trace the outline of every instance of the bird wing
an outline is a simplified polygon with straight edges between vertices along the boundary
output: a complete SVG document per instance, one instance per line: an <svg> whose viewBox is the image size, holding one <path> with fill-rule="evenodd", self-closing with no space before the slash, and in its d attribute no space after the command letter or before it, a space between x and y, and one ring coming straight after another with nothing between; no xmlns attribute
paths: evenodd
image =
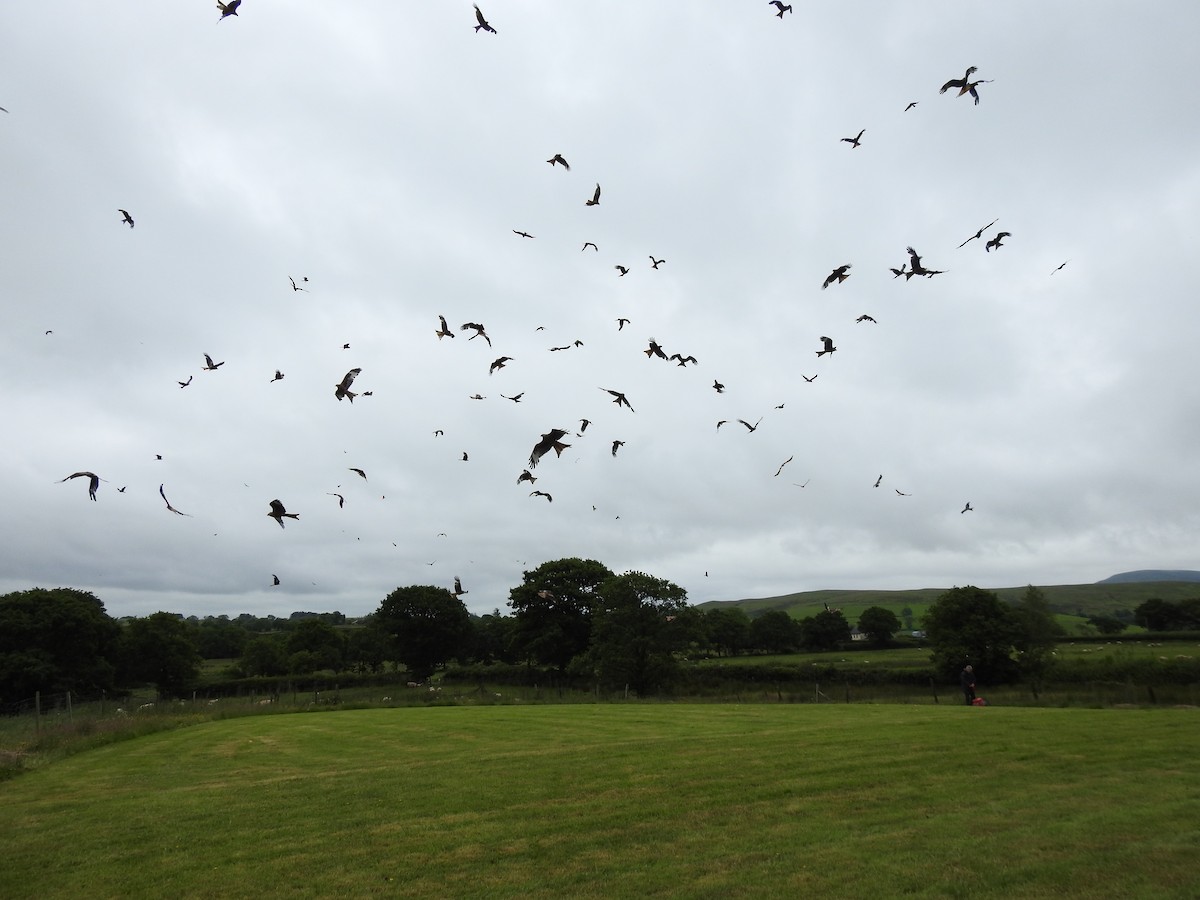
<svg viewBox="0 0 1200 900"><path fill-rule="evenodd" d="M286 510L282 503L277 499L270 501L271 515L277 516L281 516L286 513Z"/></svg>

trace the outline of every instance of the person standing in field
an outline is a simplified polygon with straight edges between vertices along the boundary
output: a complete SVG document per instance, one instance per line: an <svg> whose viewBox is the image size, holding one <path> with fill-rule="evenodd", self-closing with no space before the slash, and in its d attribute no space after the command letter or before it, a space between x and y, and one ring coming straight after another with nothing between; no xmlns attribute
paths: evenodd
<svg viewBox="0 0 1200 900"><path fill-rule="evenodd" d="M973 705L976 697L975 691L976 683L972 665L965 666L960 675L960 682L965 698L966 705Z"/></svg>

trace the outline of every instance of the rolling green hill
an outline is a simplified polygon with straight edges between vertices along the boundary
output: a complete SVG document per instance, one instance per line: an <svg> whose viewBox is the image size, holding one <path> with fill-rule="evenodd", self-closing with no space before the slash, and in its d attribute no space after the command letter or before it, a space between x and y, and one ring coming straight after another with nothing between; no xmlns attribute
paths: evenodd
<svg viewBox="0 0 1200 900"><path fill-rule="evenodd" d="M766 598L752 598L729 601L711 601L698 605L702 609L726 606L739 607L752 616L770 610L784 610L794 617L802 618L822 610L827 603L830 608L840 609L852 623L862 611L871 606L881 606L899 614L904 607L909 607L918 621L927 606L948 588L926 588L909 590L823 590L802 592ZM1132 610L1148 599L1158 598L1174 603L1200 595L1200 584L1193 582L1125 582L1070 585L1039 586L1054 612L1071 615L1113 615L1120 609ZM1027 587L989 588L1005 601L1016 603Z"/></svg>

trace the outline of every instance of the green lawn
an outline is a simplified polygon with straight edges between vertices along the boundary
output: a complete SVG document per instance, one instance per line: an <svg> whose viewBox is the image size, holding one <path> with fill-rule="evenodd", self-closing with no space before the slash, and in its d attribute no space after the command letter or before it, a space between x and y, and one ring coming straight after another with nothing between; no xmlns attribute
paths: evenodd
<svg viewBox="0 0 1200 900"><path fill-rule="evenodd" d="M636 704L401 708L257 716L215 721L99 747L0 784L0 897L303 897L336 896L475 897L1017 897L1194 897L1200 894L1200 720L1191 709L1113 710L933 706Z"/></svg>

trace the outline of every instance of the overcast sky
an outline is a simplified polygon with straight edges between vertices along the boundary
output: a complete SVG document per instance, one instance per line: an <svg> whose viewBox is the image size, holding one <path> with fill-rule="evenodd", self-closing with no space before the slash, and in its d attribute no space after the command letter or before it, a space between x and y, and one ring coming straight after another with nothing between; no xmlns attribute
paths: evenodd
<svg viewBox="0 0 1200 900"><path fill-rule="evenodd" d="M0 5L0 242L0 412L3 431L0 592L62 585L94 591L113 615L370 612L398 585L463 583L473 613L502 609L527 568L573 555L674 580L698 603L821 589L1084 583L1137 567L1198 568L1197 247L1200 243L1200 118L1190 111L1200 4L1100 2L800 2L781 19L767 2L484 2L494 34L478 31L469 2L248 0L224 22L209 1L113 5L67 1ZM516 483L535 443L554 427L571 447L540 460L536 484ZM976 65L981 103L938 87ZM911 245L940 276L893 279ZM338 402L333 387L354 367L357 398ZM300 516L281 529L267 514L274 498ZM696 366L644 356L651 338ZM93 503L84 478L55 483L78 470L103 478ZM827 275L846 263L851 277L822 291ZM484 324L492 346L461 329L467 321ZM458 336L436 339L441 314ZM632 413L601 389L625 392ZM818 359L823 334L839 349Z"/></svg>

